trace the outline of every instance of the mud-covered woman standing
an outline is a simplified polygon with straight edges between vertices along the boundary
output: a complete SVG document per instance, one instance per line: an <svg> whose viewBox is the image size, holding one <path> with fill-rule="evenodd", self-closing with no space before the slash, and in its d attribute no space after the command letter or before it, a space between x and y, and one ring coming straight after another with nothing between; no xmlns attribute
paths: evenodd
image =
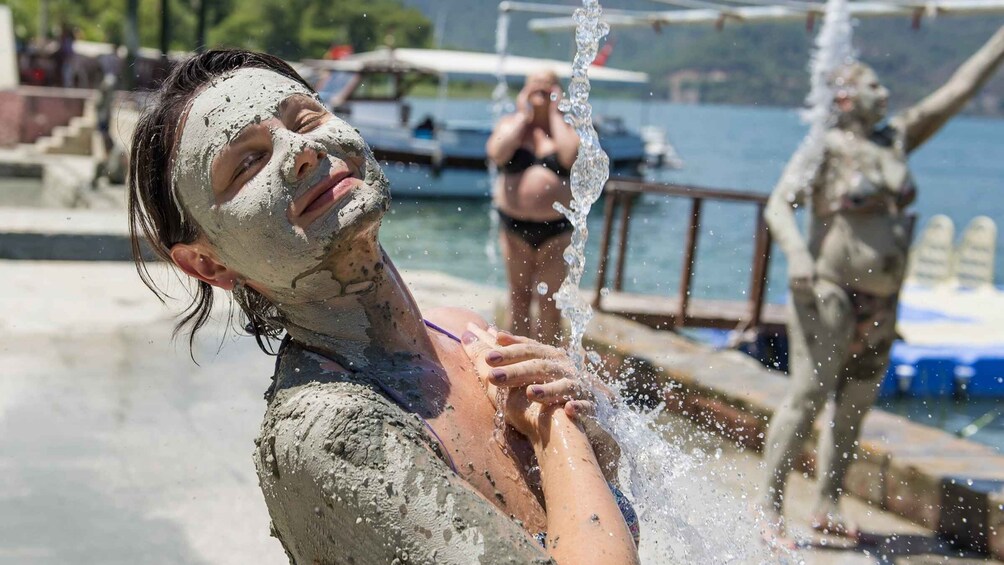
<svg viewBox="0 0 1004 565"><path fill-rule="evenodd" d="M824 155L820 167L805 173L802 159L793 157L770 198L765 214L772 235L786 254L789 266L790 310L788 329L791 382L788 395L769 424L766 446L767 475L763 489L763 506L768 515L767 537L786 542L781 514L787 477L819 411L830 398L836 403L832 421L821 427L816 460L818 485L812 526L822 532L855 537L857 530L839 512L838 501L847 469L852 461L863 418L874 403L895 336L897 299L904 277L913 221L906 209L916 199L916 188L907 163L908 155L928 140L971 99L1004 60L1004 26L938 90L883 124L889 93L869 66L856 62L840 67L830 79L839 122L826 134ZM796 221L795 209L803 205L810 216L808 234L803 236Z"/></svg>

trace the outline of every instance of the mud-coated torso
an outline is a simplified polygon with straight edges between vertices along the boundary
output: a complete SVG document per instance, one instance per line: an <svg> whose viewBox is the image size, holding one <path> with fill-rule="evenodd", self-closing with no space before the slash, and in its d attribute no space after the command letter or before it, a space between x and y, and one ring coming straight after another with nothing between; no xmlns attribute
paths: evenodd
<svg viewBox="0 0 1004 565"><path fill-rule="evenodd" d="M375 374L348 373L332 369L332 363L321 356L295 346L286 348L279 362L256 455L259 476L276 532L290 554L301 528L288 516L299 515L290 508L303 504L291 499L293 491L278 469L277 462L289 458L274 453L302 453L310 443L299 438L300 433L285 434L280 431L319 403L325 407L308 427L310 434L323 434L322 446L346 446L340 449L368 441L361 432L367 427L341 421L338 414L350 410L379 412L381 421L391 419L403 432L412 451L436 453L439 460L434 463L408 459L403 464L389 465L380 473L391 482L408 485L415 473L430 475L436 471L464 482L480 494L465 493L501 510L476 509L483 514L493 514L492 520L516 518L524 525L520 533L524 535L546 530L546 523L538 477L530 471L533 459L532 449L524 440L511 438L509 454L504 453L492 440L494 411L471 368L449 349L461 345L444 338L440 340L433 336L437 351L451 382L442 410L435 414L425 413L425 419L401 404L416 396L408 393L388 395L385 387L394 379L388 378L383 385L377 383ZM330 481L332 490L354 492L361 487L352 473L341 472L336 461L312 473L316 482ZM408 527L417 519L414 513L409 516L406 502L394 527ZM331 509L337 523L356 518L341 516L347 511L337 508ZM446 512L456 504L443 499L442 511ZM395 449L383 457L388 459L408 450ZM444 469L444 465L455 465L456 475ZM412 529L430 529L418 522ZM405 498L416 496L406 491L400 494ZM514 543L522 547L523 540L517 537Z"/></svg>
<svg viewBox="0 0 1004 565"><path fill-rule="evenodd" d="M827 134L827 152L814 188L809 249L816 261L816 274L842 286L878 296L889 296L897 293L903 281L910 241L910 218L902 209L911 202L916 190L894 130L888 128L876 132L870 139L864 139L842 130L833 130Z"/></svg>
<svg viewBox="0 0 1004 565"><path fill-rule="evenodd" d="M500 172L498 183L493 189L493 204L508 216L525 221L551 221L565 217L552 208L555 201L567 206L571 199L571 190L569 178L560 176L544 166L536 164L521 172L513 173ZM539 128L535 128L524 141L523 147L539 158L556 153L558 145Z"/></svg>

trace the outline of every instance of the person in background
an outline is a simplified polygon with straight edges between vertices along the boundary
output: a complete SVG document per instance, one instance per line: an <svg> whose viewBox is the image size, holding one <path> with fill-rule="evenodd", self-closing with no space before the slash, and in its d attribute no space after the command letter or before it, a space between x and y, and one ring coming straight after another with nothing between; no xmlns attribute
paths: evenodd
<svg viewBox="0 0 1004 565"><path fill-rule="evenodd" d="M941 129L970 100L1004 60L1004 26L938 90L883 124L889 93L869 66L856 62L846 64L831 77L838 117L836 125L827 133L822 163L815 171L805 171L798 154L789 162L764 211L770 232L787 256L790 292L788 333L791 384L786 399L769 424L765 450L766 472L762 503L768 521L764 534L769 542L793 545L785 536L782 513L786 481L818 414L829 398L835 402L832 420L821 427L815 465L818 484L812 527L823 533L855 537L858 530L839 513L838 502L865 416L874 402L889 361L889 353L894 340L898 294L903 283L913 220L906 210L916 197L916 188L907 163L908 156ZM799 230L794 209L804 205L811 219L806 239Z"/></svg>
<svg viewBox="0 0 1004 565"><path fill-rule="evenodd" d="M493 201L500 224L500 243L508 277L512 332L531 336L544 343L557 344L561 342L561 317L552 296L566 276L567 268L562 255L571 240L572 225L553 205L557 203L567 206L571 201L570 169L577 155L579 138L557 107L561 92L556 74L550 70L529 74L516 102L516 112L501 119L487 142L487 155L500 172L497 185L493 189ZM530 315L535 297L539 313L535 324Z"/></svg>
<svg viewBox="0 0 1004 565"><path fill-rule="evenodd" d="M74 87L75 61L74 44L76 32L71 24L64 22L62 26L56 53L57 71L63 87Z"/></svg>

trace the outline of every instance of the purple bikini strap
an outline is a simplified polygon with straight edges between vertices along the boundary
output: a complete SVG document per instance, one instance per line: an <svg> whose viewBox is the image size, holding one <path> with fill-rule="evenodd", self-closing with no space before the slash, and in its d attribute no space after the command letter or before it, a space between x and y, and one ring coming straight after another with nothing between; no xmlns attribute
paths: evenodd
<svg viewBox="0 0 1004 565"><path fill-rule="evenodd" d="M450 332L439 326L427 320L423 320L426 326L442 334L459 343L462 343L460 338Z"/></svg>

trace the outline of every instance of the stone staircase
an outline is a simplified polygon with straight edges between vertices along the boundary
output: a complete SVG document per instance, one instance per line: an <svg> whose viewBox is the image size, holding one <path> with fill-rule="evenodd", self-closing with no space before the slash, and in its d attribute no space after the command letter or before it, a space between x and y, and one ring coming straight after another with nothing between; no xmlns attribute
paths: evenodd
<svg viewBox="0 0 1004 565"><path fill-rule="evenodd" d="M91 156L97 151L102 151L101 145L97 137L97 124L95 100L91 98L85 102L83 114L71 119L67 125L55 127L50 135L39 139L32 145L35 153L42 154L49 154Z"/></svg>

